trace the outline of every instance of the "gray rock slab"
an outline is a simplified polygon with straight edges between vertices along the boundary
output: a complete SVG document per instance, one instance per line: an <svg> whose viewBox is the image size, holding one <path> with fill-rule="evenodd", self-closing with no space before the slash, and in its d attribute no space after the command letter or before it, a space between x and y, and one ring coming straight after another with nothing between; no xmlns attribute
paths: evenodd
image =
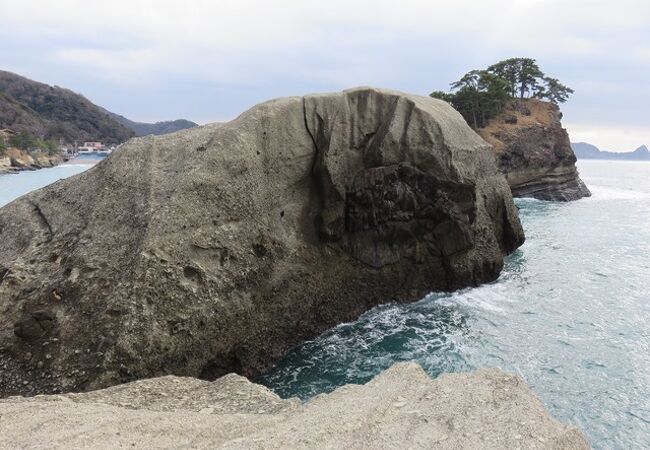
<svg viewBox="0 0 650 450"><path fill-rule="evenodd" d="M294 400L282 400L267 389L236 375L228 375L212 383L189 378L169 377L140 381L89 393L46 396L27 398L13 397L0 401L1 427L0 448L199 448L260 449L277 448L456 449L589 449L588 445L580 430L554 420L521 378L493 369L483 369L472 373L446 374L432 380L416 363L399 363L364 385L346 385L329 394L320 395L305 403Z"/></svg>

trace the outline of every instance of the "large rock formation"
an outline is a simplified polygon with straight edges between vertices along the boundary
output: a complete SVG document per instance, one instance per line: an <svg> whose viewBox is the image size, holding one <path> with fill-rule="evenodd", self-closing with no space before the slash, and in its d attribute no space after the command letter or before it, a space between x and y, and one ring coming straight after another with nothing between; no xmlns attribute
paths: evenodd
<svg viewBox="0 0 650 450"><path fill-rule="evenodd" d="M543 200L566 201L575 200L592 195L580 178L575 165L576 158L573 152L567 132L561 125L561 113L556 105L535 99L514 100L502 113L489 121L486 127L478 130L479 135L492 145L500 168L505 175L515 197L531 197Z"/></svg>
<svg viewBox="0 0 650 450"><path fill-rule="evenodd" d="M389 91L361 88L340 93L287 98L260 104L229 123L204 126L165 136L133 139L89 171L20 198L0 210L0 395L92 389L162 374L190 375L212 380L231 371L249 375L265 369L292 346L340 322L352 319L380 302L417 300L432 290L450 290L494 280L502 269L503 257L523 243L523 234L507 183L497 169L488 147L452 108L442 101Z"/></svg>
<svg viewBox="0 0 650 450"><path fill-rule="evenodd" d="M551 418L523 380L496 370L482 370L469 374L446 374L432 381L416 363L394 365L364 386L348 385L303 404L296 400L282 400L265 388L236 375L227 375L212 383L189 378L167 377L136 382L90 393L0 400L3 431L0 435L0 448L192 448L283 449L287 448L442 449L589 449L588 445L580 430L562 424Z"/></svg>

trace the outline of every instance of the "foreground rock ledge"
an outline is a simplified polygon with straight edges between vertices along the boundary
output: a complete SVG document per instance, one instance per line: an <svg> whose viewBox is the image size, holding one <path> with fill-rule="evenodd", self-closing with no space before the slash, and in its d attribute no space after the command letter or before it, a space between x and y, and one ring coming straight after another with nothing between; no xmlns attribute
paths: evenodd
<svg viewBox="0 0 650 450"><path fill-rule="evenodd" d="M508 184L498 171L489 147L447 103L429 98L370 88L360 88L338 93L279 99L258 105L229 123L205 126L165 136L133 139L89 171L23 197L0 209L0 396L92 390L136 379L172 374L212 380L229 372L253 375L269 367L291 347L341 322L351 320L379 303L417 300L433 290L452 290L497 279L505 256L523 243L523 234Z"/></svg>
<svg viewBox="0 0 650 450"><path fill-rule="evenodd" d="M190 378L167 377L145 380L89 393L7 399L0 401L3 431L0 435L0 448L81 448L288 448L306 448L515 449L588 449L588 444L578 429L564 425L550 417L541 404L522 379L494 369L486 369L464 374L445 374L433 380L415 363L399 363L364 385L347 385L302 404L297 400L282 400L266 388L252 383L238 375L227 375L211 383Z"/></svg>

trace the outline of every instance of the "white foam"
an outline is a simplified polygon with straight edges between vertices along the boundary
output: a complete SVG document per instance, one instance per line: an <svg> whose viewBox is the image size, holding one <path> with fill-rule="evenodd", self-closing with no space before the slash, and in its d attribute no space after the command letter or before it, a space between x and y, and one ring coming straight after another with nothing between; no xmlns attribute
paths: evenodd
<svg viewBox="0 0 650 450"><path fill-rule="evenodd" d="M636 191L631 189L617 188L589 184L589 188L592 194L591 201L608 200L625 200L646 199L650 198L650 193Z"/></svg>
<svg viewBox="0 0 650 450"><path fill-rule="evenodd" d="M440 300L440 304L448 306L454 305L459 306L469 309L486 311L498 314L502 314L506 312L505 304L512 303L513 299L509 297L509 291L499 284L489 284L479 287L466 289L455 292Z"/></svg>

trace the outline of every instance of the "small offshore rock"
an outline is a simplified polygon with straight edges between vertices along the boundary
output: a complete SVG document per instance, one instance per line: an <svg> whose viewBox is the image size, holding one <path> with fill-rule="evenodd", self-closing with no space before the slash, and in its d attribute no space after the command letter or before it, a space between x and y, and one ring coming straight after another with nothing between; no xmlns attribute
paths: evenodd
<svg viewBox="0 0 650 450"><path fill-rule="evenodd" d="M505 175L515 197L528 197L550 201L571 201L590 196L591 193L579 176L576 166L576 158L571 146L568 134L561 124L562 115L557 105L536 99L517 99L508 105L502 113L489 120L487 126L476 131L493 147L499 168Z"/></svg>

